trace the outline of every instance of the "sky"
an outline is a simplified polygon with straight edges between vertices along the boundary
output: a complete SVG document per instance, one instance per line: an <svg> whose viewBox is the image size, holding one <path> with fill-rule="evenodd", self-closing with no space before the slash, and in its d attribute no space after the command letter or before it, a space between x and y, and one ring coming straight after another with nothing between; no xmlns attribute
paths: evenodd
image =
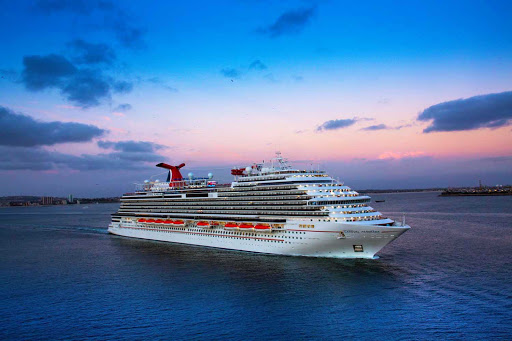
<svg viewBox="0 0 512 341"><path fill-rule="evenodd" d="M416 188L476 186L479 180L488 185L512 184L512 2L508 1L247 1L186 1L38 0L16 2L0 0L0 195L73 195L77 197L116 196L133 190L134 183L163 175L155 163L186 164L184 171L199 176L212 172L219 182L231 182L230 168L271 159L278 150L299 168L320 168L356 189Z"/></svg>

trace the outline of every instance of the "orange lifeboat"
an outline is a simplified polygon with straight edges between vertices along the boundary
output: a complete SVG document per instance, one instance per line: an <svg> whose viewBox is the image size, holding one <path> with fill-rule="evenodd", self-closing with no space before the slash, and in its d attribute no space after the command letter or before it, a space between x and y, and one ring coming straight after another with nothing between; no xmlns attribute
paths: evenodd
<svg viewBox="0 0 512 341"><path fill-rule="evenodd" d="M272 231L272 230L271 226L268 225L258 224L253 228L257 231L262 232L268 232Z"/></svg>
<svg viewBox="0 0 512 341"><path fill-rule="evenodd" d="M199 221L196 225L199 227L208 227L211 225L208 222L204 221Z"/></svg>
<svg viewBox="0 0 512 341"><path fill-rule="evenodd" d="M240 230L249 231L254 230L254 228L253 224L247 223L243 223L239 225Z"/></svg>
<svg viewBox="0 0 512 341"><path fill-rule="evenodd" d="M148 223L155 223L155 220L153 219L149 219L145 221Z"/></svg>
<svg viewBox="0 0 512 341"><path fill-rule="evenodd" d="M146 222L146 219L142 218L137 220L139 221L137 222L141 223Z"/></svg>
<svg viewBox="0 0 512 341"><path fill-rule="evenodd" d="M219 226L219 222L215 221L211 221L210 224L210 226L215 227Z"/></svg>
<svg viewBox="0 0 512 341"><path fill-rule="evenodd" d="M229 222L224 225L224 227L225 229L230 230L235 230L239 228L238 224L230 222Z"/></svg>
<svg viewBox="0 0 512 341"><path fill-rule="evenodd" d="M184 225L184 221L182 220L176 220L172 222L174 223L172 224L177 225Z"/></svg>
<svg viewBox="0 0 512 341"><path fill-rule="evenodd" d="M157 224L163 224L164 222L164 220L160 219L158 219L154 222Z"/></svg>
<svg viewBox="0 0 512 341"><path fill-rule="evenodd" d="M173 221L171 220L166 220L165 219L164 224L173 224Z"/></svg>

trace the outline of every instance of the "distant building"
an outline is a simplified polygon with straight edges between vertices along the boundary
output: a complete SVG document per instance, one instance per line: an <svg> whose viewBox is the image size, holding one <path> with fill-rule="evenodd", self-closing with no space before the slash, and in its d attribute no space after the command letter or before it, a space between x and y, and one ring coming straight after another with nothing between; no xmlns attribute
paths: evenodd
<svg viewBox="0 0 512 341"><path fill-rule="evenodd" d="M71 193L68 197L68 203L72 204L73 202L73 196Z"/></svg>
<svg viewBox="0 0 512 341"><path fill-rule="evenodd" d="M41 204L44 205L53 205L54 198L52 197L42 197L41 200Z"/></svg>

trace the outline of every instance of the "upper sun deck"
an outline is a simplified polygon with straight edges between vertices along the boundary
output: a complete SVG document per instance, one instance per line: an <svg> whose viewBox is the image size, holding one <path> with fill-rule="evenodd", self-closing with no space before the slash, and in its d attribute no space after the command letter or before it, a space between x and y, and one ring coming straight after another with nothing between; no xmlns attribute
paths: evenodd
<svg viewBox="0 0 512 341"><path fill-rule="evenodd" d="M263 174L255 175L251 175L245 174L237 177L236 182L242 183L249 182L271 180L282 180L292 178L300 178L307 177L305 178L318 177L330 177L323 171L296 170L288 170L284 171L280 170L281 171L271 171Z"/></svg>
<svg viewBox="0 0 512 341"><path fill-rule="evenodd" d="M186 179L167 181L161 181L157 180L153 181L146 180L143 184L136 184L136 191L141 192L166 192L186 190L195 189L202 189L215 188L219 186L227 186L225 185L218 185L217 181L213 181L210 177L206 178L192 178Z"/></svg>
<svg viewBox="0 0 512 341"><path fill-rule="evenodd" d="M272 182L286 184L286 183L317 182L321 183L330 182L334 180L322 170L301 170L293 168L289 165L288 160L282 157L280 152L276 152L276 157L267 162L257 163L244 168L235 168L231 170L231 174L234 175L234 180L229 187L239 187L256 185L262 183ZM153 180L155 181L146 180L143 184L136 184L136 192L145 192L149 194L166 192L166 193L179 191L199 189L209 189L221 187L226 187L226 185L220 186L217 182L212 180L213 174L209 172L208 177L194 177L192 173L188 173L188 179L181 175L180 169L186 165L183 163L177 166L173 166L165 163L160 163L156 167L164 168L169 170L166 181Z"/></svg>
<svg viewBox="0 0 512 341"><path fill-rule="evenodd" d="M303 170L293 169L289 169L287 170L270 170L264 173L261 174L266 175L282 175L301 174L324 174L325 172L326 171L314 170ZM243 178L250 177L250 175L248 174L243 174L239 177Z"/></svg>
<svg viewBox="0 0 512 341"><path fill-rule="evenodd" d="M276 152L276 157L267 162L263 161L262 163L255 163L251 166L243 168L238 168L236 167L232 169L231 174L235 176L235 183L245 183L257 181L282 180L296 178L326 178L330 177L324 171L318 170L301 170L293 168L288 162L288 160L282 157L280 152Z"/></svg>

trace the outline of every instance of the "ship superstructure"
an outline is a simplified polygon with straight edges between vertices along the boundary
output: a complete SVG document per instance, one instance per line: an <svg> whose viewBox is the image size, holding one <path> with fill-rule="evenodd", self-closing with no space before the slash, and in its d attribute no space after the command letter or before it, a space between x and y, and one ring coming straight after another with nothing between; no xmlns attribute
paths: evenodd
<svg viewBox="0 0 512 341"><path fill-rule="evenodd" d="M218 185L210 172L206 178L196 178L190 173L186 180L179 170L186 165L172 166L161 162L156 166L169 170L166 181L146 181L137 188L136 192L123 195L119 211L112 216L109 232L123 236L246 251L288 255L347 258L373 258L380 249L410 228L403 222L398 222L384 216L368 205L371 200L369 196L361 195L333 178L323 171L294 169L279 153L268 163L254 164L248 167L231 169L235 180L229 185Z"/></svg>

